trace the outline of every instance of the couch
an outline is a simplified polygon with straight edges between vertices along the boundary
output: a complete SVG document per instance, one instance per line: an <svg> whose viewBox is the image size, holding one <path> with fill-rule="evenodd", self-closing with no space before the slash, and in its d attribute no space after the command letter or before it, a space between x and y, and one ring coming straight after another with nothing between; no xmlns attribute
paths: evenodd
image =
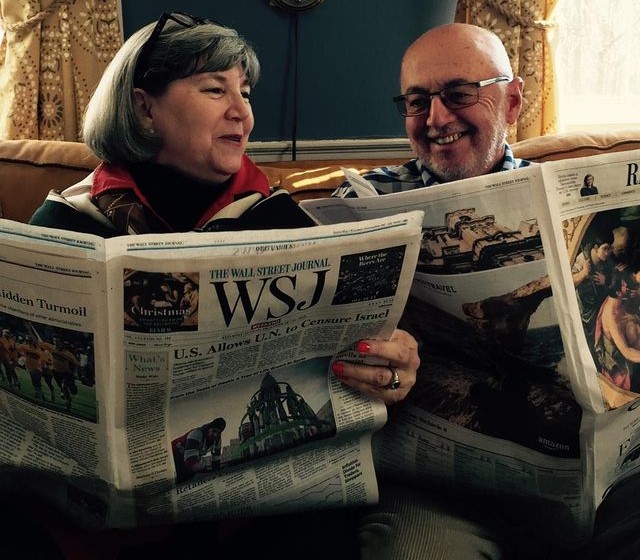
<svg viewBox="0 0 640 560"><path fill-rule="evenodd" d="M0 217L26 222L51 188L60 189L75 183L91 171L98 162L94 155L81 143L53 141L15 140L0 142ZM130 541L125 535L116 533L86 535L75 530L55 512L38 504L36 518L47 530L46 534L35 533L29 524L22 535L19 531L17 543L24 539L50 539L52 535L66 560L113 560L123 547L139 551L143 557L150 555L157 557L152 546L163 547L164 528L151 528L148 534L139 535ZM343 181L341 165L363 171L378 165L400 163L399 159L345 159L328 161L290 161L258 164L270 179L271 184L286 188L296 200L314 197L327 197ZM516 156L538 162L585 156L617 151L640 149L640 128L618 132L578 133L563 133L521 141L512 145ZM22 517L11 504L11 519ZM26 515L33 515L33 508L29 508ZM306 538L307 532L301 529L300 534ZM5 530L13 531L4 524Z"/></svg>
<svg viewBox="0 0 640 560"><path fill-rule="evenodd" d="M0 217L26 222L50 189L60 189L75 183L90 172L99 162L84 144L72 142L27 140L0 140ZM258 164L270 179L271 184L286 188L296 200L328 196L343 180L341 165L363 171L378 165L400 163L400 159L327 160L288 161ZM640 128L615 132L580 132L562 133L524 140L512 145L516 156L538 162L585 156L609 152L640 149Z"/></svg>

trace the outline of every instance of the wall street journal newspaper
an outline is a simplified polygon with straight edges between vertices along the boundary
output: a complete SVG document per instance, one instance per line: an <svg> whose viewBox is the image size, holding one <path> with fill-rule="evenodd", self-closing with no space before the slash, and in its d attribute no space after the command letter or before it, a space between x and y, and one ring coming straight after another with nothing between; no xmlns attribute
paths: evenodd
<svg viewBox="0 0 640 560"><path fill-rule="evenodd" d="M596 508L613 487L640 467L640 194L640 152L630 152L553 162L407 192L353 199L312 200L301 203L320 223L348 222L417 209L425 211L417 270L403 322L422 341L424 370L402 408L373 439L381 473L491 498L497 503L507 504L514 519L528 516L543 538L567 545L579 544L590 535Z"/></svg>
<svg viewBox="0 0 640 560"><path fill-rule="evenodd" d="M386 407L347 388L329 372L333 358L361 359L349 349L362 337L390 335L402 314L411 285L419 249L422 213L413 212L366 222L303 229L252 232L145 235L108 239L0 220L0 462L4 471L47 497L84 524L102 528L272 513L375 502L378 492L371 451L371 435L386 422Z"/></svg>

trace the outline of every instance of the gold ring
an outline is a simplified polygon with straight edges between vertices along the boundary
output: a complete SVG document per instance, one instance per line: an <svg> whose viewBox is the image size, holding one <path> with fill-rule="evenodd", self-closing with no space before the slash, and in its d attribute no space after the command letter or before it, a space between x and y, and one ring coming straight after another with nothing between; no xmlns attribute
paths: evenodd
<svg viewBox="0 0 640 560"><path fill-rule="evenodd" d="M400 381L397 368L392 366L387 366L390 371L392 374L392 378L390 383L384 387L385 389L394 390L398 389L400 386Z"/></svg>

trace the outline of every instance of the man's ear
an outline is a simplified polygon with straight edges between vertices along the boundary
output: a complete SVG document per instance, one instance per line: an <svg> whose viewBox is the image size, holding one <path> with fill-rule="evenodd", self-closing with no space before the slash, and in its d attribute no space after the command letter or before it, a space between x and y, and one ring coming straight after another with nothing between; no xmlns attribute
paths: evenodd
<svg viewBox="0 0 640 560"><path fill-rule="evenodd" d="M146 129L153 129L153 120L152 111L153 97L146 91L140 88L134 88L133 93L133 104L141 126Z"/></svg>
<svg viewBox="0 0 640 560"><path fill-rule="evenodd" d="M508 89L507 94L507 101L506 120L509 125L513 125L516 123L521 111L523 103L523 79L517 76L513 78L512 82L507 85Z"/></svg>

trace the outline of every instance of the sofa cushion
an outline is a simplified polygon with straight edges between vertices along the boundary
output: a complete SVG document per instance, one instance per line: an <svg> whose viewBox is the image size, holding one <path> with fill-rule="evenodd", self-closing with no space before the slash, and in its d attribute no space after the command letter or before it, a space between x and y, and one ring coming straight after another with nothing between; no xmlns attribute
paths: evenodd
<svg viewBox="0 0 640 560"><path fill-rule="evenodd" d="M99 161L84 144L75 142L19 140L6 140L0 142L0 216L19 221L27 221L33 212L43 201L50 189L60 189L74 184L92 171Z"/></svg>
<svg viewBox="0 0 640 560"><path fill-rule="evenodd" d="M297 201L312 198L328 197L345 179L341 168L346 167L355 170L359 173L384 165L393 165L406 162L406 158L400 159L391 159L323 160L292 161L260 164L259 166L269 179L271 185L284 188L290 192L293 199Z"/></svg>

